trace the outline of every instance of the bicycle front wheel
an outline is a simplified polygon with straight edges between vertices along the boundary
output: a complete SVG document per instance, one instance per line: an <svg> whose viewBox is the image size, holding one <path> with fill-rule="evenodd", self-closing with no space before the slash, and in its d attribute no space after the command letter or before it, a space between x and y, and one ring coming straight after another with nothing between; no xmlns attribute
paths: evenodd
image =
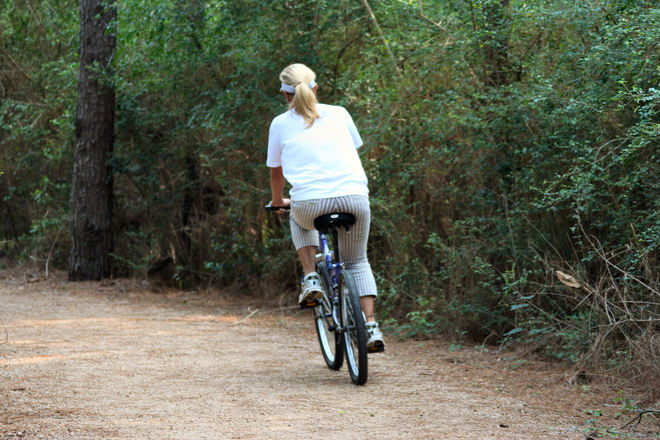
<svg viewBox="0 0 660 440"><path fill-rule="evenodd" d="M316 270L319 274L323 284L326 293L320 298L319 303L314 309L314 316L315 326L322 353L327 366L331 369L335 370L339 370L343 364L344 346L344 341L336 330L337 328L333 315L333 307L330 295L330 288L328 280L329 276L325 262L321 262L316 264Z"/></svg>
<svg viewBox="0 0 660 440"><path fill-rule="evenodd" d="M344 342L344 347L349 373L353 382L357 385L362 385L367 382L368 372L367 343L367 335L364 316L362 310L359 295L352 275L343 270L340 274L339 283L340 300Z"/></svg>

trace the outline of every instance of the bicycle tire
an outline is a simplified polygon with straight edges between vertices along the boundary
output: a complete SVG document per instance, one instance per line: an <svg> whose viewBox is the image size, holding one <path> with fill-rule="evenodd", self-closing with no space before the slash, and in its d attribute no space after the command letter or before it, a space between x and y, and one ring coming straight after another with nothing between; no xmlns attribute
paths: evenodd
<svg viewBox="0 0 660 440"><path fill-rule="evenodd" d="M353 383L357 385L362 385L366 383L368 376L367 335L365 321L355 281L349 272L341 271L339 281L339 290L341 309L342 325L344 329L343 337L344 341L344 349L348 370Z"/></svg>
<svg viewBox="0 0 660 440"><path fill-rule="evenodd" d="M323 357L328 367L333 370L339 370L343 364L344 354L344 341L339 332L334 330L335 324L332 315L333 311L329 293L330 292L328 280L329 276L325 262L320 262L316 264L316 270L319 274L326 293L320 298L319 303L314 309L314 321L319 343Z"/></svg>

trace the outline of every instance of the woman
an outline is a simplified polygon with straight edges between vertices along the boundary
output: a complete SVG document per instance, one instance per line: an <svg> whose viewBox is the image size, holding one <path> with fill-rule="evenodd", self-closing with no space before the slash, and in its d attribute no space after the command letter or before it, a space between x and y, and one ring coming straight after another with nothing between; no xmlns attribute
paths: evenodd
<svg viewBox="0 0 660 440"><path fill-rule="evenodd" d="M272 206L291 206L290 218L292 237L305 274L299 302L303 307L323 295L323 287L318 275L315 271L316 251L319 245L318 234L313 225L315 217L332 212L345 212L353 214L357 219L349 235L343 230L339 230L339 246L345 266L355 277L367 326L369 351L383 351L385 346L382 335L375 318L376 283L367 258L366 249L370 224L370 211L366 176L357 153L362 141L350 115L343 107L321 104L316 101L316 74L304 64L291 64L280 73L281 89L290 109L272 120L269 133L267 164L270 168L270 181L272 193ZM290 199L283 198L285 179L291 184Z"/></svg>

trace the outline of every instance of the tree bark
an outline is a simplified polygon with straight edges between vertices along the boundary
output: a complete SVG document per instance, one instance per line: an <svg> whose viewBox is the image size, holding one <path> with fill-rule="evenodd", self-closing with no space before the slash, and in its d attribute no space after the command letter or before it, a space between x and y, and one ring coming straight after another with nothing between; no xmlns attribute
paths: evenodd
<svg viewBox="0 0 660 440"><path fill-rule="evenodd" d="M114 25L117 14L114 1L92 0L81 0L80 7L81 26L80 39L80 65L78 85L79 98L76 119L76 150L74 162L72 189L72 246L69 261L69 280L97 280L109 276L111 267L110 255L113 249L112 222L113 188L113 177L109 162L113 154L115 93L111 81L111 64L116 48L116 34L110 27Z"/></svg>

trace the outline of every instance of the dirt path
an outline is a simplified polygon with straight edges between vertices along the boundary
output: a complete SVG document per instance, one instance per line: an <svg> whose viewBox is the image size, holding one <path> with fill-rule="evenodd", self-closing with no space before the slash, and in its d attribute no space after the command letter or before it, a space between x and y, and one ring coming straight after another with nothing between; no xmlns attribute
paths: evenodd
<svg viewBox="0 0 660 440"><path fill-rule="evenodd" d="M390 336L387 353L370 357L370 380L364 388L352 385L345 367L336 373L326 368L320 355L309 315L284 311L251 314L247 307L197 294L158 294L141 292L121 282L105 287L97 283L37 283L14 286L0 279L0 316L7 330L0 330L0 439L392 439L585 439L586 409L601 409L614 400L604 392L567 385L567 374L555 366L539 363L498 360L498 355L468 349L453 351L438 342L398 341Z"/></svg>

